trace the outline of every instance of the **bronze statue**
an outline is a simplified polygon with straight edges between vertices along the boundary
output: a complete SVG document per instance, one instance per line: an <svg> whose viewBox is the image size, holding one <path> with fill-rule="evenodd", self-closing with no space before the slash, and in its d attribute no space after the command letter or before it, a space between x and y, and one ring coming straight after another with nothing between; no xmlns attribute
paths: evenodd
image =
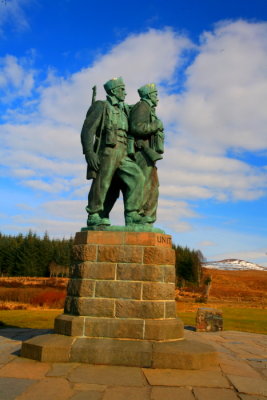
<svg viewBox="0 0 267 400"><path fill-rule="evenodd" d="M140 212L143 202L143 197L145 178L140 168L134 160L128 156L128 128L129 106L123 102L126 95L124 82L121 77L110 80L103 85L108 96L106 101L94 101L87 113L83 126L81 134L81 138L84 154L88 165L87 172L87 179L93 179L90 191L88 197L88 205L86 208L88 214L87 226L91 226L110 225L109 213L119 194L119 190L123 192L125 220L126 225L137 224L144 224Z"/></svg>
<svg viewBox="0 0 267 400"><path fill-rule="evenodd" d="M145 177L144 194L142 209L142 215L144 216L146 223L153 224L156 220L156 215L158 202L159 190L158 191L159 184L157 170L155 163L158 160L162 159L162 155L164 151L164 141L163 124L156 114L155 109L158 103L158 95L156 85L152 83L153 84L147 84L138 89L138 92L140 96L140 101L132 107L129 118L131 135L135 138L135 149L136 147L135 158L137 163L141 169Z"/></svg>

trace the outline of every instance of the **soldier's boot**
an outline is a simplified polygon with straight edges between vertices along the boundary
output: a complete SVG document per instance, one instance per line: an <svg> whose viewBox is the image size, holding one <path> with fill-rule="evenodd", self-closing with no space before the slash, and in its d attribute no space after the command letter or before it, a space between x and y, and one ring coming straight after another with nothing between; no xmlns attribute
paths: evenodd
<svg viewBox="0 0 267 400"><path fill-rule="evenodd" d="M87 224L87 226L97 226L101 225L110 226L110 220L107 218L101 218L98 213L96 213L88 215Z"/></svg>
<svg viewBox="0 0 267 400"><path fill-rule="evenodd" d="M132 211L130 212L125 212L125 223L126 227L127 225L140 224L144 224L142 216L136 211Z"/></svg>
<svg viewBox="0 0 267 400"><path fill-rule="evenodd" d="M151 225L155 222L155 218L148 216L143 216L142 219L142 223L148 225L153 226Z"/></svg>

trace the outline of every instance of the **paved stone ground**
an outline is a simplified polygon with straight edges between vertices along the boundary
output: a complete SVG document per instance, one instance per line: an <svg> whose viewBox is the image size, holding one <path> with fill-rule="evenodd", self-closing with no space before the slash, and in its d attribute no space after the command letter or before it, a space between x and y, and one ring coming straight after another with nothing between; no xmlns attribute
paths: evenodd
<svg viewBox="0 0 267 400"><path fill-rule="evenodd" d="M48 330L39 330L8 328L0 330L0 400L45 400L49 399L58 400L190 400L260 400L267 399L267 336L242 332L226 331L215 333L204 333L185 331L185 337L197 339L214 345L219 355L219 365L199 371L175 370L144 369L133 367L101 366L73 363L66 364L58 363L42 363L19 357L19 350L21 346L21 341L37 335L48 333Z"/></svg>

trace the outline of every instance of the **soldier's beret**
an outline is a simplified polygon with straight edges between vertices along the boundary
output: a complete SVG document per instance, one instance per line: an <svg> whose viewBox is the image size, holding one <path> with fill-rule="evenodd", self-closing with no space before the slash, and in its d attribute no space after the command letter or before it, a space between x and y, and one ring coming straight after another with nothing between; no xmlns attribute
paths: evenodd
<svg viewBox="0 0 267 400"><path fill-rule="evenodd" d="M121 86L125 86L124 82L123 81L122 77L116 77L118 78L113 78L105 83L104 86L105 90L108 91L117 87Z"/></svg>
<svg viewBox="0 0 267 400"><path fill-rule="evenodd" d="M156 84L152 83L148 84L147 84L143 86L138 89L138 94L139 92L140 97L143 97L148 94L153 92L157 91L157 89Z"/></svg>

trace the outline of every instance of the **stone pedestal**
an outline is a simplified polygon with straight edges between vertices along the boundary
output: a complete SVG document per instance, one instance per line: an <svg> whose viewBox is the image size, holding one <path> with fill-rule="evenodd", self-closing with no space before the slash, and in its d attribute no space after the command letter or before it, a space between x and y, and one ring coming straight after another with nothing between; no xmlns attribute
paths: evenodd
<svg viewBox="0 0 267 400"><path fill-rule="evenodd" d="M215 363L215 351L211 346L184 340L183 333L183 323L176 315L176 307L174 298L175 272L175 254L172 248L171 237L162 233L142 232L83 231L76 234L73 250L76 263L72 266L65 304L64 313L55 319L55 334L32 339L23 343L21 355L43 361L74 362L84 362L94 364L127 365L143 367L164 368L178 368L197 369Z"/></svg>

